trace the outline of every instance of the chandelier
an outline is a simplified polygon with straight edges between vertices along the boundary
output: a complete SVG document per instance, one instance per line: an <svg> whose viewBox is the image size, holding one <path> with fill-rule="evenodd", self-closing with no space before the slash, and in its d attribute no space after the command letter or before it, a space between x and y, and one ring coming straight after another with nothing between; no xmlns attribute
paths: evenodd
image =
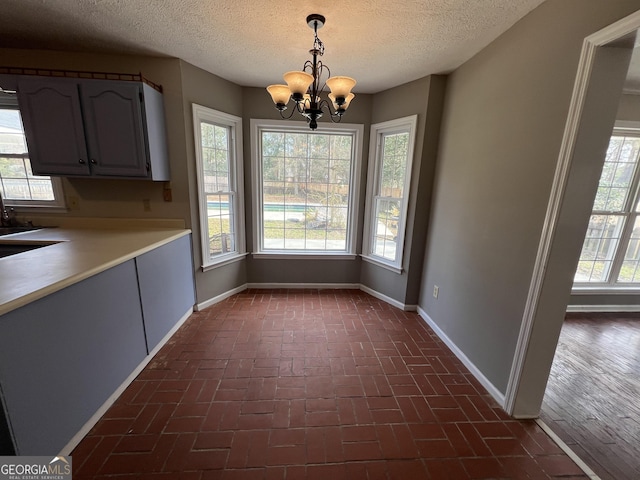
<svg viewBox="0 0 640 480"><path fill-rule="evenodd" d="M292 71L285 73L283 77L287 85L271 85L266 88L282 118L290 119L296 111L305 117L312 131L317 127L317 121L323 114L325 110L330 116L333 122L339 122L355 96L351 91L357 81L352 78L344 76L331 76L329 68L318 59L324 52L324 45L317 35L317 30L325 25L325 17L318 14L311 14L306 19L308 26L313 29L315 37L313 47L309 52L312 56L312 60L307 60L304 65L302 71ZM288 116L283 113L290 99L293 99L296 105ZM330 90L328 96L333 106L333 112L328 101L320 96L324 91L326 85Z"/></svg>

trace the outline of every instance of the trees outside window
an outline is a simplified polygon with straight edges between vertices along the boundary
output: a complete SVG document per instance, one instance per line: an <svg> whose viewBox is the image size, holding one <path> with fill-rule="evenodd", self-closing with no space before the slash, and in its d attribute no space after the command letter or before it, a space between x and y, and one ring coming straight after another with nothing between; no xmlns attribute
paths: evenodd
<svg viewBox="0 0 640 480"><path fill-rule="evenodd" d="M194 104L193 112L199 198L203 267L205 268L225 263L242 257L245 251L244 240L244 216L242 180L242 119L237 117Z"/></svg>
<svg viewBox="0 0 640 480"><path fill-rule="evenodd" d="M23 128L22 121L16 98L12 95L0 95L0 189L5 205L18 208L23 207L64 207L63 195L60 180L46 176L40 176L34 175L31 169L27 144Z"/></svg>
<svg viewBox="0 0 640 480"><path fill-rule="evenodd" d="M315 131L310 131L306 125L295 122L264 122L252 120L252 129L255 181L256 249L259 253L310 254L352 254L354 249L357 192L359 144L361 136L361 127L339 126L321 126Z"/></svg>
<svg viewBox="0 0 640 480"><path fill-rule="evenodd" d="M610 140L589 224L574 281L574 286L601 286L608 287L640 284L640 197L639 193L640 173L639 163L640 149L640 129L615 128Z"/></svg>
<svg viewBox="0 0 640 480"><path fill-rule="evenodd" d="M369 170L367 184L367 198L363 256L365 260L383 264L401 272L408 199L417 119L415 115L383 123L372 125L369 155Z"/></svg>

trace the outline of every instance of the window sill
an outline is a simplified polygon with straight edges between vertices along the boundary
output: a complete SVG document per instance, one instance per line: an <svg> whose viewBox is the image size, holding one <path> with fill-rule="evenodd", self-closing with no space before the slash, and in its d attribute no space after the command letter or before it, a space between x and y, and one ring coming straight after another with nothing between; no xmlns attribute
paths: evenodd
<svg viewBox="0 0 640 480"><path fill-rule="evenodd" d="M5 208L13 208L16 214L37 214L64 213L68 213L69 209L64 206L56 205L13 205L5 203Z"/></svg>
<svg viewBox="0 0 640 480"><path fill-rule="evenodd" d="M275 259L318 260L353 260L357 258L358 255L346 253L327 253L327 254L315 252L311 253L293 252L290 253L286 252L278 251L273 253L263 252L258 252L252 253L252 257L258 259Z"/></svg>
<svg viewBox="0 0 640 480"><path fill-rule="evenodd" d="M374 257L369 256L361 255L362 260L380 267L401 275L405 271L400 267L393 265L389 264L378 259Z"/></svg>
<svg viewBox="0 0 640 480"><path fill-rule="evenodd" d="M640 294L640 285L636 286L585 286L573 287L571 293L573 295L627 295Z"/></svg>
<svg viewBox="0 0 640 480"><path fill-rule="evenodd" d="M204 272L233 263L234 263L243 259L249 254L245 252L245 253L232 254L232 256L226 256L216 261L202 266L201 269Z"/></svg>

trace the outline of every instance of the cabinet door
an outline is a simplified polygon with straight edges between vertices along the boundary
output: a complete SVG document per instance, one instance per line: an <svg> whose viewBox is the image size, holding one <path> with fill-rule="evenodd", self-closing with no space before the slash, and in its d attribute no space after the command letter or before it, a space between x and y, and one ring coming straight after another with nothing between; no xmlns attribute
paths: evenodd
<svg viewBox="0 0 640 480"><path fill-rule="evenodd" d="M134 261L131 260L0 316L0 387L18 455L37 455L52 454L61 450L146 357L144 330Z"/></svg>
<svg viewBox="0 0 640 480"><path fill-rule="evenodd" d="M35 174L48 175L89 175L89 169L83 124L77 84L76 80L60 79L49 79L24 77L18 81L18 98L28 146L32 169Z"/></svg>
<svg viewBox="0 0 640 480"><path fill-rule="evenodd" d="M141 85L132 82L86 81L81 83L80 88L85 124L85 131L93 175L106 176L148 177L150 168L147 158L141 103Z"/></svg>
<svg viewBox="0 0 640 480"><path fill-rule="evenodd" d="M140 256L135 259L148 349L150 353L184 315L186 311L191 311L195 302L192 255L191 250L191 236L187 235L155 249Z"/></svg>

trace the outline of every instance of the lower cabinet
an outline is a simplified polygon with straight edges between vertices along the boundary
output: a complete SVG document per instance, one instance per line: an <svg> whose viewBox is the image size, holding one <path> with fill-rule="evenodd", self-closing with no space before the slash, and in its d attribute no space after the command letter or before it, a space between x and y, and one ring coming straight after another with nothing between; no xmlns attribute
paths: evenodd
<svg viewBox="0 0 640 480"><path fill-rule="evenodd" d="M148 354L194 304L194 295L189 236L185 236L135 259L126 262L4 315L0 317L0 391L2 407L0 411L0 455L55 455L63 448L145 358ZM175 281L183 282L178 289Z"/></svg>
<svg viewBox="0 0 640 480"><path fill-rule="evenodd" d="M193 307L195 300L194 291L191 246L190 236L185 236L168 244L135 258L139 282L140 298L143 313L148 350L152 351L174 326L177 319L181 318L188 309Z"/></svg>

